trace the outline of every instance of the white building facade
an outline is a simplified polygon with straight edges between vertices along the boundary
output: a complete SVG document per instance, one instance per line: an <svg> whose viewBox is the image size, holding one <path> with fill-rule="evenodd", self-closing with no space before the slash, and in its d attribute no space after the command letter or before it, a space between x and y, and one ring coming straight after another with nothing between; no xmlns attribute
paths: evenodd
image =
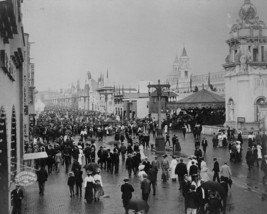
<svg viewBox="0 0 267 214"><path fill-rule="evenodd" d="M225 70L225 89L226 111L226 124L235 128L241 128L242 125L245 130L251 131L259 129L263 125L264 117L267 116L267 29L265 23L258 18L256 8L249 0L245 0L239 12L239 16L240 20L237 20L237 23L233 25L230 34L230 39L226 40L229 47L229 52L225 60L225 64L223 66Z"/></svg>

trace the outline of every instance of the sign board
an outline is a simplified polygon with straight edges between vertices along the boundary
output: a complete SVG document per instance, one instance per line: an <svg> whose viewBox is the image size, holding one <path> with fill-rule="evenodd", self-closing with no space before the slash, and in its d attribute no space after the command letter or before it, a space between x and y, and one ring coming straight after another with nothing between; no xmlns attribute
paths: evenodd
<svg viewBox="0 0 267 214"><path fill-rule="evenodd" d="M15 176L15 182L21 185L22 186L28 186L33 184L37 181L37 177L36 173L29 171L23 171L19 173Z"/></svg>
<svg viewBox="0 0 267 214"><path fill-rule="evenodd" d="M237 122L240 123L245 123L245 117L237 117Z"/></svg>
<svg viewBox="0 0 267 214"><path fill-rule="evenodd" d="M35 159L46 158L48 157L46 152L38 152L36 153L25 153L24 156L24 160L31 160Z"/></svg>

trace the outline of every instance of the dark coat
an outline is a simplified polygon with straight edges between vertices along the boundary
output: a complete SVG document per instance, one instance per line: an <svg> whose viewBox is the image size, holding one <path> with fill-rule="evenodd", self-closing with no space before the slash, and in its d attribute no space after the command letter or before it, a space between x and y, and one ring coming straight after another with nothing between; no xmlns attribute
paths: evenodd
<svg viewBox="0 0 267 214"><path fill-rule="evenodd" d="M191 185L189 181L183 179L181 183L182 185L182 191L184 198L186 196L189 191Z"/></svg>
<svg viewBox="0 0 267 214"><path fill-rule="evenodd" d="M23 194L23 190L22 189L16 190L18 189L14 189L11 193L11 198L13 202L13 206L21 205L21 202L24 196Z"/></svg>
<svg viewBox="0 0 267 214"><path fill-rule="evenodd" d="M126 183L121 186L122 198L124 200L130 200L132 197L132 192L134 192L134 189L132 185L128 183Z"/></svg>
<svg viewBox="0 0 267 214"><path fill-rule="evenodd" d="M78 184L82 184L83 180L82 173L83 175L83 171L79 170L78 169L75 173L75 183Z"/></svg>
<svg viewBox="0 0 267 214"><path fill-rule="evenodd" d="M198 167L195 165L191 165L190 169L189 170L189 174L190 176L198 174Z"/></svg>
<svg viewBox="0 0 267 214"><path fill-rule="evenodd" d="M251 150L248 150L246 154L246 160L247 164L252 164L253 162L253 154Z"/></svg>
<svg viewBox="0 0 267 214"><path fill-rule="evenodd" d="M215 172L219 172L220 170L218 161L216 161L214 162L213 171Z"/></svg>
<svg viewBox="0 0 267 214"><path fill-rule="evenodd" d="M91 152L91 148L90 147L86 147L83 152L86 158L90 158Z"/></svg>
<svg viewBox="0 0 267 214"><path fill-rule="evenodd" d="M141 189L143 194L150 194L150 189L151 191L150 185L150 181L148 179L144 179L141 183Z"/></svg>
<svg viewBox="0 0 267 214"><path fill-rule="evenodd" d="M149 170L151 166L151 165L149 161L144 161L143 164L145 166L144 170L147 174Z"/></svg>
<svg viewBox="0 0 267 214"><path fill-rule="evenodd" d="M197 192L191 191L190 191L186 194L185 199L185 204L186 208L190 208L197 209L199 205L199 200Z"/></svg>
<svg viewBox="0 0 267 214"><path fill-rule="evenodd" d="M157 181L157 168L153 167L152 166L148 172L148 177L151 182L152 183Z"/></svg>
<svg viewBox="0 0 267 214"><path fill-rule="evenodd" d="M129 170L134 168L134 161L132 157L128 157L126 160L126 169Z"/></svg>
<svg viewBox="0 0 267 214"><path fill-rule="evenodd" d="M175 174L179 175L177 176L182 176L183 177L186 173L187 175L187 167L185 163L180 163L182 162L178 163L175 169Z"/></svg>
<svg viewBox="0 0 267 214"><path fill-rule="evenodd" d="M70 186L74 186L75 184L75 177L74 176L70 176L68 179L68 183L66 183Z"/></svg>
<svg viewBox="0 0 267 214"><path fill-rule="evenodd" d="M119 154L117 153L113 153L112 158L113 165L114 164L119 164Z"/></svg>
<svg viewBox="0 0 267 214"><path fill-rule="evenodd" d="M48 175L47 171L43 168L40 169L40 170L36 172L37 176L37 181L43 183L41 182L46 182L48 177Z"/></svg>

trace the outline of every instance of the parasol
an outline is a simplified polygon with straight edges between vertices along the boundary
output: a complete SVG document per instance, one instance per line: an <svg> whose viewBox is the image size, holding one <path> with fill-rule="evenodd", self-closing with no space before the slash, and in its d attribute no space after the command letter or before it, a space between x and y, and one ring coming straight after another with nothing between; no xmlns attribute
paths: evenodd
<svg viewBox="0 0 267 214"><path fill-rule="evenodd" d="M144 200L138 199L132 199L129 201L128 208L130 210L134 210L136 212L142 211L143 210L148 211L149 209L149 205Z"/></svg>
<svg viewBox="0 0 267 214"><path fill-rule="evenodd" d="M86 140L88 141L95 142L97 140L93 138L87 138Z"/></svg>

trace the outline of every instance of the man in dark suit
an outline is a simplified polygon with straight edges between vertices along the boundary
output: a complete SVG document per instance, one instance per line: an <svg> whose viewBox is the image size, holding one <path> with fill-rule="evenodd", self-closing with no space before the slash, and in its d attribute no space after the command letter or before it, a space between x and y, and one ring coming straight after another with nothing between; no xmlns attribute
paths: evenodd
<svg viewBox="0 0 267 214"><path fill-rule="evenodd" d="M181 163L178 163L175 169L175 174L179 175L178 176L179 186L180 184L179 190L183 189L182 188L182 181L184 177L184 175L188 173L187 171L187 167L185 163L183 163L183 159L181 157L180 162Z"/></svg>
<svg viewBox="0 0 267 214"><path fill-rule="evenodd" d="M14 189L11 193L11 199L13 203L13 205L12 214L21 214L21 212L22 200L24 196L23 194L23 190L22 190L20 185L18 184L16 184L16 189Z"/></svg>
<svg viewBox="0 0 267 214"><path fill-rule="evenodd" d="M145 159L143 163L143 165L145 165L144 171L145 171L147 175L148 173L148 172L151 166L150 162L149 162L147 157L145 157Z"/></svg>
<svg viewBox="0 0 267 214"><path fill-rule="evenodd" d="M213 170L211 171L214 171L213 181L215 181L217 178L217 180L220 184L219 171L220 171L219 164L217 160L217 158L213 158L214 162Z"/></svg>
<svg viewBox="0 0 267 214"><path fill-rule="evenodd" d="M86 147L83 152L85 157L86 164L90 163L91 161L91 149L89 144L87 143L86 142Z"/></svg>
<svg viewBox="0 0 267 214"><path fill-rule="evenodd" d="M99 163L101 170L103 168L104 158L104 153L103 148L101 145L97 153L98 157L98 165Z"/></svg>
<svg viewBox="0 0 267 214"><path fill-rule="evenodd" d="M124 180L125 183L121 186L122 198L124 209L125 207L126 214L128 214L129 208L128 210L128 205L130 200L132 197L132 192L134 192L134 189L132 185L128 183L129 181L129 179L127 178L125 179Z"/></svg>
<svg viewBox="0 0 267 214"><path fill-rule="evenodd" d="M44 195L45 184L46 180L47 182L48 174L44 166L41 166L41 169L35 173L37 173L37 179L39 186L39 193L40 195Z"/></svg>
<svg viewBox="0 0 267 214"><path fill-rule="evenodd" d="M202 145L203 151L205 156L206 154L206 149L208 145L208 143L206 139L205 138L204 136L202 141Z"/></svg>

